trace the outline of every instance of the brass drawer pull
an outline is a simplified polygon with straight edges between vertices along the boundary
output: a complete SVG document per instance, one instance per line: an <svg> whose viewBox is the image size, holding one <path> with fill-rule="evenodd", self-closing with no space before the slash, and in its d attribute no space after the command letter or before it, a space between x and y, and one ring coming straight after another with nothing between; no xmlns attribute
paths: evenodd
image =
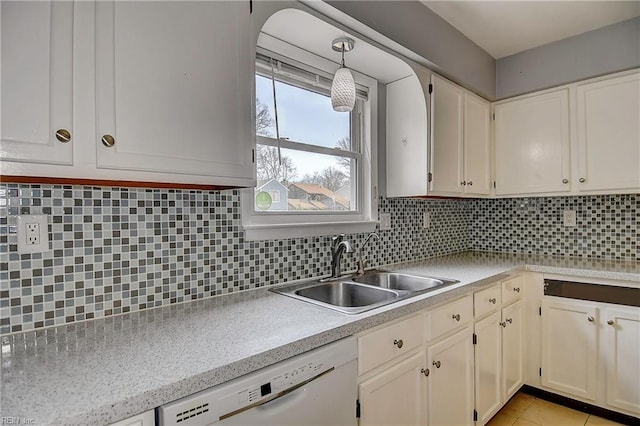
<svg viewBox="0 0 640 426"><path fill-rule="evenodd" d="M403 346L403 340L401 339L397 340L394 340L394 345L398 347L398 348L402 348Z"/></svg>
<svg viewBox="0 0 640 426"><path fill-rule="evenodd" d="M58 129L55 134L56 139L60 142L64 143L68 143L71 139L71 135L69 131L65 129Z"/></svg>
<svg viewBox="0 0 640 426"><path fill-rule="evenodd" d="M115 144L115 138L111 135L107 135L109 134L105 135L101 138L101 140L103 145L110 148L111 146L112 148Z"/></svg>
<svg viewBox="0 0 640 426"><path fill-rule="evenodd" d="M460 321L461 317L460 314L454 314L453 316L452 314L452 319L455 319L456 321Z"/></svg>

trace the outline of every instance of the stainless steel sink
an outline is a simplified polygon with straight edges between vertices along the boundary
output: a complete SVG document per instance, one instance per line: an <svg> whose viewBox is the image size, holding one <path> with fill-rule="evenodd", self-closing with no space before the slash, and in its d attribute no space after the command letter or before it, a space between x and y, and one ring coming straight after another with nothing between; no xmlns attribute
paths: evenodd
<svg viewBox="0 0 640 426"><path fill-rule="evenodd" d="M398 291L347 281L338 281L323 283L316 281L275 288L270 290L278 293L314 304L330 308L344 313L353 314L362 312L394 302L402 298L406 295Z"/></svg>
<svg viewBox="0 0 640 426"><path fill-rule="evenodd" d="M282 286L270 289L271 291L314 304L350 314L356 314L428 292L449 285L460 282L455 280L375 270L369 271L363 275L348 277L334 281L322 282L317 280Z"/></svg>
<svg viewBox="0 0 640 426"><path fill-rule="evenodd" d="M363 275L352 278L353 281L382 288L406 291L413 293L418 292L424 292L459 282L459 281L441 278L419 276L393 272L379 271L370 271Z"/></svg>

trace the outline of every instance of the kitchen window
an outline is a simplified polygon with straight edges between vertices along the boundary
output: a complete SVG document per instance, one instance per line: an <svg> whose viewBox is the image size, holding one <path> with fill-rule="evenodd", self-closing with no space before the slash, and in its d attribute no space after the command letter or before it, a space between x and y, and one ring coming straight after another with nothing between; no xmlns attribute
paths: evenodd
<svg viewBox="0 0 640 426"><path fill-rule="evenodd" d="M256 147L255 158L257 185L252 191L242 191L243 223L248 239L276 238L328 234L340 232L365 232L376 227L371 215L375 207L374 187L376 172L373 167L371 141L372 106L375 102L376 90L375 80L353 73L357 83L357 103L352 112L336 112L331 108L330 91L332 75L324 71L258 48L255 79L256 107ZM334 72L337 67L331 63Z"/></svg>

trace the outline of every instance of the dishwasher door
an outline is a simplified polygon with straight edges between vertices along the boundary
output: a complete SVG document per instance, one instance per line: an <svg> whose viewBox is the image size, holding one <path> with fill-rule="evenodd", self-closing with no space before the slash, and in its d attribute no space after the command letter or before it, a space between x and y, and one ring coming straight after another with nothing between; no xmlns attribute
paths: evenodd
<svg viewBox="0 0 640 426"><path fill-rule="evenodd" d="M351 337L292 358L234 380L181 399L158 408L159 425L203 426L208 425L289 425L293 426L314 425L356 425L357 373L357 340Z"/></svg>

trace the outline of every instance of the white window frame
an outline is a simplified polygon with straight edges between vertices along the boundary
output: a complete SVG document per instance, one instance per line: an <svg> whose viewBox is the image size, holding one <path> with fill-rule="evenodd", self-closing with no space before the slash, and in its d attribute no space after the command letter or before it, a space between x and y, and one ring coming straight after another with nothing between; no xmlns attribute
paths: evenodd
<svg viewBox="0 0 640 426"><path fill-rule="evenodd" d="M357 188L351 188L358 195L357 210L337 212L333 211L313 212L255 212L254 207L254 188L241 189L241 212L242 222L246 240L282 239L343 233L373 232L378 222L377 191L377 80L353 70L352 71L356 84L366 87L368 91L368 99L361 102L359 121L359 153L351 154L344 152L347 157L360 156L359 172ZM316 70L326 75L332 75L338 68L337 64L281 41L271 41L270 50L279 52L289 63L312 70ZM281 139L280 148L287 148L287 141ZM258 136L257 139L268 144L269 138L262 138ZM324 148L313 146L320 152ZM359 112L355 108L352 115ZM253 103L255 106L255 89Z"/></svg>

